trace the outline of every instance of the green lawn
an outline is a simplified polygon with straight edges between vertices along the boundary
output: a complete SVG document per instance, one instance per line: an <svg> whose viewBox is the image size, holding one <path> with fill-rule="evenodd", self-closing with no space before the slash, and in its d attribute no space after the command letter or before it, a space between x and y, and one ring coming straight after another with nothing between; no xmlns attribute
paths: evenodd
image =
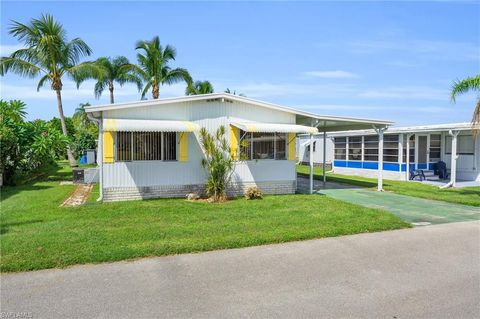
<svg viewBox="0 0 480 319"><path fill-rule="evenodd" d="M414 182L408 182L384 180L384 190L394 192L399 194L423 198L473 206L480 206L480 187L453 188L445 189L440 189L435 186ZM349 176L329 173L327 176L327 181L336 182L371 188L377 188L377 179L353 176ZM309 172L309 166L301 165L297 165L297 172L301 175L308 176ZM318 179L322 179L322 167L314 167L314 178Z"/></svg>
<svg viewBox="0 0 480 319"><path fill-rule="evenodd" d="M1 235L1 272L24 271L80 264L113 261L149 256L155 256L249 246L358 233L379 231L409 227L407 223L387 212L346 203L323 196L300 195L266 196L264 200L248 201L240 198L221 204L215 204L188 202L182 199L164 199L100 204L92 198L85 206L73 208L61 208L57 206L75 189L73 185L59 186L59 180L70 177L70 170L65 167L56 172L49 172L43 175L44 180L15 187L6 187L2 190Z"/></svg>

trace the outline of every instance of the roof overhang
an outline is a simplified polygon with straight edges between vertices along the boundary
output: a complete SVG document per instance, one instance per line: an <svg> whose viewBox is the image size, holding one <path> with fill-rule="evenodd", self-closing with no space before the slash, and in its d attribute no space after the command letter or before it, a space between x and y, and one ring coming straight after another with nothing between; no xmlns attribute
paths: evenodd
<svg viewBox="0 0 480 319"><path fill-rule="evenodd" d="M274 133L306 133L313 134L318 133L318 129L314 127L306 126L302 125L288 124L264 123L258 122L233 122L230 124L246 132L251 132Z"/></svg>
<svg viewBox="0 0 480 319"><path fill-rule="evenodd" d="M146 120L124 119L103 119L103 131L141 132L192 132L200 130L200 126L195 123L187 121L178 121L156 120Z"/></svg>
<svg viewBox="0 0 480 319"><path fill-rule="evenodd" d="M426 125L420 126L398 127L392 127L385 131L385 134L404 134L435 133L453 131L468 131L472 130L471 123L448 123L450 124ZM329 136L334 137L349 136L372 135L377 134L374 130L370 129L371 130L359 130L347 132L342 132L340 131L329 134Z"/></svg>

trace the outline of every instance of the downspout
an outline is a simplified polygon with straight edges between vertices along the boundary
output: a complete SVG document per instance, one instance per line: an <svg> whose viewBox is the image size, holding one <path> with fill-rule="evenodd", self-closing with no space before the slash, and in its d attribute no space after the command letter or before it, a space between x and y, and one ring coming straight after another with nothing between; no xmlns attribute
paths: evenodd
<svg viewBox="0 0 480 319"><path fill-rule="evenodd" d="M457 137L459 133L459 131L455 131L449 130L449 135L452 136L452 140L451 159L451 167L450 178L450 182L445 185L441 186L440 189L448 188L451 187L455 187L456 179L456 162L458 157L457 152Z"/></svg>
<svg viewBox="0 0 480 319"><path fill-rule="evenodd" d="M94 116L89 113L86 113L88 119L96 123L98 127L98 141L97 160L97 164L99 167L99 197L96 201L102 201L103 199L103 127L102 120L94 117Z"/></svg>

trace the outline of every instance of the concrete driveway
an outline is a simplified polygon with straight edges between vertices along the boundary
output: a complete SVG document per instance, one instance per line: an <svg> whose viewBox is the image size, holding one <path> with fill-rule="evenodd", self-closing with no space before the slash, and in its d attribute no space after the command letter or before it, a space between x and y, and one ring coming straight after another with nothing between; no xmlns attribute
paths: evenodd
<svg viewBox="0 0 480 319"><path fill-rule="evenodd" d="M402 195L390 192L378 192L371 189L345 184L328 182L325 188L321 181L315 180L314 185L315 193L325 195L340 200L367 207L382 209L391 212L405 221L414 225L425 225L469 221L480 220L480 207L476 207L426 199L410 196ZM298 187L300 191L305 192L308 190L308 179L301 177L298 180Z"/></svg>
<svg viewBox="0 0 480 319"><path fill-rule="evenodd" d="M2 318L11 313L23 313L33 318L99 318L206 317L314 318L362 317L367 318L480 318L480 222L474 221L378 233L356 235L275 245L146 259L108 264L79 266L61 270L49 270L26 273L1 275L1 304Z"/></svg>

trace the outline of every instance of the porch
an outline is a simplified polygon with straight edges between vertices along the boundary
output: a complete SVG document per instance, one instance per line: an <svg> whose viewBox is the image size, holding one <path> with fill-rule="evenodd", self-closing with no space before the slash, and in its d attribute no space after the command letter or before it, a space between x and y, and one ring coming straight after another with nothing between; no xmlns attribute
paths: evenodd
<svg viewBox="0 0 480 319"><path fill-rule="evenodd" d="M456 187L478 186L480 182L480 140L472 137L470 123L460 123L432 126L397 128L392 128L387 130L383 139L374 130L352 132L354 133L341 132L332 134L334 138L334 173L367 177L374 177L378 174L377 170L382 170L383 177L387 179L407 181L417 180L437 186Z"/></svg>

